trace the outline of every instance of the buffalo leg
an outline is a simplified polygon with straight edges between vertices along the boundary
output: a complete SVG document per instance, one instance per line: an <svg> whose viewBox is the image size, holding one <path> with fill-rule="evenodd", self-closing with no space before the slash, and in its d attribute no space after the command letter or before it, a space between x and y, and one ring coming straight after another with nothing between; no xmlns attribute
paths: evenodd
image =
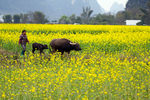
<svg viewBox="0 0 150 100"><path fill-rule="evenodd" d="M64 51L61 51L61 55L65 54L64 53Z"/></svg>
<svg viewBox="0 0 150 100"><path fill-rule="evenodd" d="M43 53L44 54L43 50L40 50L40 54Z"/></svg>
<svg viewBox="0 0 150 100"><path fill-rule="evenodd" d="M56 49L52 49L52 54L55 53Z"/></svg>
<svg viewBox="0 0 150 100"><path fill-rule="evenodd" d="M70 54L70 51L68 51L68 54Z"/></svg>
<svg viewBox="0 0 150 100"><path fill-rule="evenodd" d="M34 47L32 50L32 53L34 53L35 49Z"/></svg>

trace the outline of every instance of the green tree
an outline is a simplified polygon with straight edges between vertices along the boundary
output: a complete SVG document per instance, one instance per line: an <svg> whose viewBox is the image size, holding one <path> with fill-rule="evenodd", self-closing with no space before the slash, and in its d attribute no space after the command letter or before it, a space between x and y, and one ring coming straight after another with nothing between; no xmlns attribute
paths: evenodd
<svg viewBox="0 0 150 100"><path fill-rule="evenodd" d="M69 18L70 20L71 25L72 24L76 23L76 18L75 14L72 14Z"/></svg>
<svg viewBox="0 0 150 100"><path fill-rule="evenodd" d="M4 23L12 23L12 16L10 15L4 15L3 17Z"/></svg>
<svg viewBox="0 0 150 100"><path fill-rule="evenodd" d="M96 24L109 25L114 25L115 23L115 19L114 15L108 14L99 14L95 16L95 18L94 16L90 22L90 24Z"/></svg>
<svg viewBox="0 0 150 100"><path fill-rule="evenodd" d="M20 15L17 14L13 16L14 23L20 23Z"/></svg>
<svg viewBox="0 0 150 100"><path fill-rule="evenodd" d="M84 8L83 6L83 10L81 14L81 19L83 24L89 24L90 18L91 20L91 14L93 13L93 9L92 11L90 7L86 7Z"/></svg>
<svg viewBox="0 0 150 100"><path fill-rule="evenodd" d="M127 14L128 15L125 11L121 11L117 13L116 16L116 23L120 25L125 25L125 22L128 18Z"/></svg>
<svg viewBox="0 0 150 100"><path fill-rule="evenodd" d="M25 14L20 14L21 22L22 23L33 23L33 12L29 12Z"/></svg>
<svg viewBox="0 0 150 100"><path fill-rule="evenodd" d="M81 24L82 23L81 18L80 16L77 16L76 20L76 24L77 23Z"/></svg>
<svg viewBox="0 0 150 100"><path fill-rule="evenodd" d="M66 16L65 15L63 16L59 19L59 24L70 24L70 19Z"/></svg>
<svg viewBox="0 0 150 100"><path fill-rule="evenodd" d="M36 23L43 24L48 22L48 20L45 16L44 13L43 13L39 11L35 11L33 14L33 23Z"/></svg>
<svg viewBox="0 0 150 100"><path fill-rule="evenodd" d="M21 23L28 23L29 21L28 14L20 14L20 17Z"/></svg>

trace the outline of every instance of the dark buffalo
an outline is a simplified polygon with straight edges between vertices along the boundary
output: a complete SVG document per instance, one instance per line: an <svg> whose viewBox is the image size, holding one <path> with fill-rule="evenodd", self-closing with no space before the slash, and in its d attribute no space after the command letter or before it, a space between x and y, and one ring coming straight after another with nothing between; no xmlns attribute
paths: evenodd
<svg viewBox="0 0 150 100"><path fill-rule="evenodd" d="M73 50L77 51L81 50L80 45L78 43L74 43L69 40L64 38L65 39L53 39L50 43L51 49L52 47L52 53L57 52L55 51L61 52L62 56L64 52L68 52L68 55L72 49Z"/></svg>
<svg viewBox="0 0 150 100"><path fill-rule="evenodd" d="M40 50L40 54L45 52L43 52L44 49L48 49L48 47L49 46L38 43L33 43L32 46L32 52L33 54L35 50Z"/></svg>

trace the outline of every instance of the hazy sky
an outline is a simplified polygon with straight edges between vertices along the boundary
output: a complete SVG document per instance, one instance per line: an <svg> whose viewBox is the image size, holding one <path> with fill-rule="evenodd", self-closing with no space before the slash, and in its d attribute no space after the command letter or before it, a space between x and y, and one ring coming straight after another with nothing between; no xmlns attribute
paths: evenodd
<svg viewBox="0 0 150 100"><path fill-rule="evenodd" d="M120 4L123 4L125 7L125 5L128 0L98 0L98 1L102 8L104 8L104 10L109 11L110 9L110 8L114 2L116 2Z"/></svg>

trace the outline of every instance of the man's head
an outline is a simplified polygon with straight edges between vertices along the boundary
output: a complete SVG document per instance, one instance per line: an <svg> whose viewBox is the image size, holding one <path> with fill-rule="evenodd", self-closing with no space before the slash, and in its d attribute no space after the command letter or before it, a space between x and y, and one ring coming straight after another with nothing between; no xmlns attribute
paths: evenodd
<svg viewBox="0 0 150 100"><path fill-rule="evenodd" d="M22 33L24 35L26 35L26 30L23 30Z"/></svg>

